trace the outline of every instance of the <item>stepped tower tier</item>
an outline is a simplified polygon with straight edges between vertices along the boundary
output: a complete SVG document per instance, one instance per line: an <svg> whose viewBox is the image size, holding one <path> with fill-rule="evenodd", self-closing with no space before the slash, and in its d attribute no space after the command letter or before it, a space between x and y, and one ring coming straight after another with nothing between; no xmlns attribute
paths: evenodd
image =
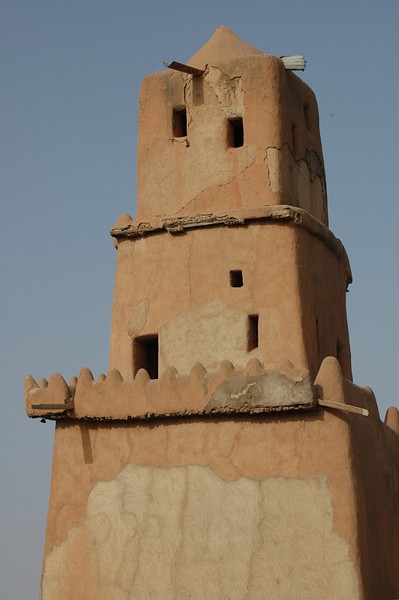
<svg viewBox="0 0 399 600"><path fill-rule="evenodd" d="M142 227L124 218L112 231L118 244L118 252L111 336L110 369L117 368L126 379L132 379L139 368L146 368L155 379L171 366L185 375L198 360L211 370L226 359L241 368L252 356L258 359L268 368L274 367L287 357L295 365L309 369L315 376L324 356L337 356L346 377L351 378L350 352L345 303L345 292L351 276L346 254L341 244L324 225L303 210L287 206L269 207L259 209L239 209L192 218L167 219Z"/></svg>
<svg viewBox="0 0 399 600"><path fill-rule="evenodd" d="M349 263L342 245L327 228L326 189L316 99L308 86L284 66L282 59L264 54L243 41L225 27L219 27L209 41L187 63L198 71L191 74L169 69L146 77L141 88L139 112L137 221L124 217L111 232L117 242L118 254L111 339L110 368L116 368L129 380L141 368L147 368L155 378L171 366L186 374L198 360L212 370L225 358L241 368L253 356L270 369L286 358L315 375L324 356L337 356L346 377L352 378L344 294L351 279Z"/></svg>
<svg viewBox="0 0 399 600"><path fill-rule="evenodd" d="M285 204L303 208L327 225L328 221L326 190L316 99L309 87L293 73L285 69L283 61L278 57L266 55L241 40L227 28L220 27L206 44L187 63L201 70L203 74L197 75L168 70L148 76L142 84L139 113L137 219L141 221L167 215L191 215L235 208Z"/></svg>

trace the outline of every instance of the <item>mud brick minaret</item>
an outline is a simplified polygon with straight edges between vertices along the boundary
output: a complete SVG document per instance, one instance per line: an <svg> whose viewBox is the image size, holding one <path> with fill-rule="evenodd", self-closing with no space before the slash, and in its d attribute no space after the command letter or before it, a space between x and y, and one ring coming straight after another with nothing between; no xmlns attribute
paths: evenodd
<svg viewBox="0 0 399 600"><path fill-rule="evenodd" d="M137 217L122 216L111 232L118 249L108 374L95 379L87 368L68 383L58 373L38 383L28 376L24 392L28 416L56 420L52 479L41 590L41 600L266 600L395 600L399 595L399 412L392 407L382 423L372 391L353 384L344 292L352 279L345 248L328 228L326 185L315 96L289 68L287 60L263 54L222 26L187 63L175 63L143 80L139 112Z"/></svg>

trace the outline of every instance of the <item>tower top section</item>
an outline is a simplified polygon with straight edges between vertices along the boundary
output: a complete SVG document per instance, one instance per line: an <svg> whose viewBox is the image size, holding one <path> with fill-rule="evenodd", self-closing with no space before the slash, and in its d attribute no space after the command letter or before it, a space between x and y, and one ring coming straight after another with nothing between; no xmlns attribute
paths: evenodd
<svg viewBox="0 0 399 600"><path fill-rule="evenodd" d="M169 216L188 216L232 209L284 204L303 208L328 225L326 189L316 98L309 87L291 71L286 70L282 59L262 53L225 27L219 27L205 45L190 58L186 72L170 69L151 75L144 79L141 90L139 111L137 220L146 221Z"/></svg>
<svg viewBox="0 0 399 600"><path fill-rule="evenodd" d="M205 69L207 65L213 64L217 64L221 62L240 59L247 56L255 55L262 56L263 53L243 40L228 28L224 26L219 26L215 31L212 36L189 60L188 64L199 69Z"/></svg>

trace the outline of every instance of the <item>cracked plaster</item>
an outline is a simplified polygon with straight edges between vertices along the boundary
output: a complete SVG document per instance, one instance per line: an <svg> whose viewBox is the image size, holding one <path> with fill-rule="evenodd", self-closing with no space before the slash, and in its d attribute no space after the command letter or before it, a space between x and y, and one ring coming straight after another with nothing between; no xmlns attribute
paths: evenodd
<svg viewBox="0 0 399 600"><path fill-rule="evenodd" d="M203 76L194 78L181 73L171 72L158 73L145 80L141 94L140 131L146 131L145 135L139 134L139 168L138 221L163 216L180 216L235 207L286 204L303 207L327 224L327 201L321 150L317 124L317 106L310 89L294 76L289 77L278 58L254 54L240 60L218 63L214 60L207 65ZM244 146L230 149L227 140L227 119L239 116L244 118ZM171 130L171 117L174 107L186 107L188 128L187 137L173 138ZM309 107L305 117L301 102ZM292 130L295 126L295 149Z"/></svg>
<svg viewBox="0 0 399 600"><path fill-rule="evenodd" d="M327 219L327 203L324 172L320 159L315 151L306 150L304 158L297 159L286 143L282 148L267 147L264 160L267 169L270 189L274 193L286 199L290 205L299 206L312 214L322 221Z"/></svg>

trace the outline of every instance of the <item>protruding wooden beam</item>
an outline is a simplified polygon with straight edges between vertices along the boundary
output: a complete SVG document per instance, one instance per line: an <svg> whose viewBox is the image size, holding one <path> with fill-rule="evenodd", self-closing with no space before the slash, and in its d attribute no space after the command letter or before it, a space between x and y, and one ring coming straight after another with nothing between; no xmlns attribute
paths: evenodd
<svg viewBox="0 0 399 600"><path fill-rule="evenodd" d="M186 64L175 61L168 63L164 61L163 64L168 68L189 74L190 74L196 77L201 76L204 72L204 70L199 69Z"/></svg>
<svg viewBox="0 0 399 600"><path fill-rule="evenodd" d="M318 402L319 405L322 406L339 410L364 416L370 415L368 409L356 406L336 402L323 399L319 399Z"/></svg>
<svg viewBox="0 0 399 600"><path fill-rule="evenodd" d="M31 407L32 409L43 410L57 410L61 409L70 410L74 408L74 402L73 400L62 404L48 404L44 403L40 404L32 404Z"/></svg>

